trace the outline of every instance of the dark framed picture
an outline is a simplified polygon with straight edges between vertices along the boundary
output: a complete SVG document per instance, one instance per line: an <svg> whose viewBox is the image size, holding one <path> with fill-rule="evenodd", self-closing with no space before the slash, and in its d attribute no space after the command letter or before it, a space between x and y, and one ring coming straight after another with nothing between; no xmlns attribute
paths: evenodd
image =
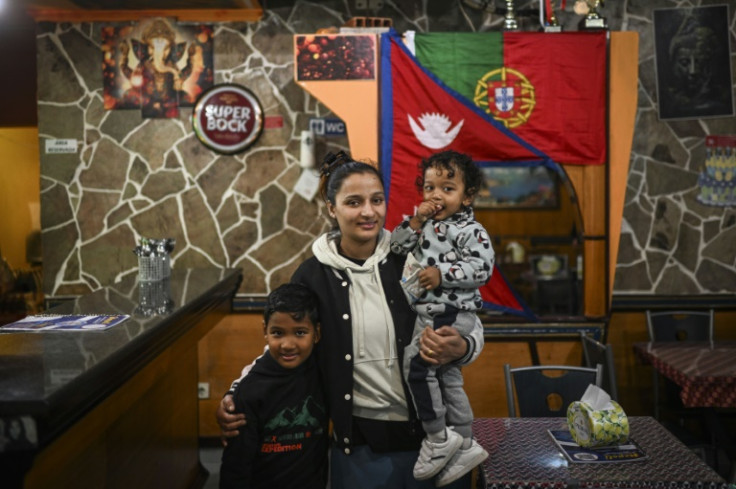
<svg viewBox="0 0 736 489"><path fill-rule="evenodd" d="M725 4L690 8L658 9L653 10L657 88L659 116L660 120L726 117L735 115L731 76L731 60L728 23L729 7Z"/></svg>
<svg viewBox="0 0 736 489"><path fill-rule="evenodd" d="M557 208L559 204L559 182L555 173L543 166L526 167L522 166L491 166L481 168L485 181L485 185L478 193L473 204L475 208L484 209L514 209Z"/></svg>

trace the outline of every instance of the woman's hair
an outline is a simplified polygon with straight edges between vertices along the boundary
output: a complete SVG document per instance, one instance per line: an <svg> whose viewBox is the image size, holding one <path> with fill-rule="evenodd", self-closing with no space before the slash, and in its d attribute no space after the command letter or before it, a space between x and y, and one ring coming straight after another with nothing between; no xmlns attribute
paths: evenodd
<svg viewBox="0 0 736 489"><path fill-rule="evenodd" d="M447 172L449 177L453 177L456 171L460 171L462 175L466 195L472 197L477 193L483 183L483 176L480 170L475 164L470 156L456 151L450 150L436 153L421 161L418 166L419 170L419 175L415 182L418 190L422 194L426 171L430 168L436 168L441 169Z"/></svg>
<svg viewBox="0 0 736 489"><path fill-rule="evenodd" d="M383 180L381 172L375 167L370 164L353 160L345 151L340 151L335 154L330 152L324 158L320 170L320 193L325 202L335 205L335 197L346 178L354 174L361 174L370 173L375 174L383 186Z"/></svg>

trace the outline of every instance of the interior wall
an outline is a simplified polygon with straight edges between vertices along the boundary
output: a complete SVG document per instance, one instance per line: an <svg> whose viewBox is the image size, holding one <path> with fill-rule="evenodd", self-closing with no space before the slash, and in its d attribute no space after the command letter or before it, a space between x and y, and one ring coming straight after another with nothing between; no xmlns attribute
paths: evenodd
<svg viewBox="0 0 736 489"><path fill-rule="evenodd" d="M0 181L0 253L15 270L29 267L26 255L26 239L33 230L40 231L39 206L39 184L40 180L38 138L38 130L34 127L0 128Z"/></svg>
<svg viewBox="0 0 736 489"><path fill-rule="evenodd" d="M178 119L142 119L139 111L104 111L101 101L101 73L95 60L100 55L100 23L43 23L38 26L37 43L39 64L58 67L38 73L39 126L41 139L72 138L80 142L78 155L41 155L42 224L46 246L44 253L44 291L48 296L86 293L127 274L136 273L136 261L131 251L140 237L175 237L174 266L215 266L243 268L245 278L240 294L261 295L288 278L298 263L309 253L309 245L329 224L321 203L305 201L293 191L299 175L299 139L312 117L329 117L331 112L293 82L291 50L293 35L339 25L357 14L392 18L397 31L476 31L502 28L503 16L466 7L464 2L383 4L381 9L370 11L313 2L269 1L260 23L216 23L215 28L216 82L236 82L253 90L264 106L266 117L282 122L264 131L260 140L246 152L226 157L205 149L194 136L186 109ZM732 133L736 118L665 122L657 120L651 4L613 2L601 9L612 30L634 30L640 33L639 103L613 293L623 295L684 295L736 293L736 260L731 244L736 233L736 214L732 208L714 208L696 204L697 178L702 169L705 134ZM328 149L347 149L347 138L322 138L317 141L318 157ZM568 7L557 15L566 30L576 30L579 19ZM538 30L537 16L519 17L521 30ZM586 255L607 264L605 250L586 250ZM518 12L539 6L532 1L519 4ZM657 2L657 8L678 6L674 1ZM592 312L605 315L606 306ZM732 41L736 23L730 21ZM603 303L590 297L585 303Z"/></svg>

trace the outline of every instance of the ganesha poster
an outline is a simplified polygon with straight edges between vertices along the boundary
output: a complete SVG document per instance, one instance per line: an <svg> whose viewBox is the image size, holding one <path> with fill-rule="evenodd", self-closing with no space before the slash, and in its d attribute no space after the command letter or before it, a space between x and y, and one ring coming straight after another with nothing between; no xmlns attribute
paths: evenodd
<svg viewBox="0 0 736 489"><path fill-rule="evenodd" d="M107 24L102 27L101 38L103 57L103 81L104 103L106 109L140 109L145 118L157 118L178 117L178 107L191 107L202 92L213 85L214 74L213 57L213 29L211 25L178 25L167 18L149 18L134 24Z"/></svg>

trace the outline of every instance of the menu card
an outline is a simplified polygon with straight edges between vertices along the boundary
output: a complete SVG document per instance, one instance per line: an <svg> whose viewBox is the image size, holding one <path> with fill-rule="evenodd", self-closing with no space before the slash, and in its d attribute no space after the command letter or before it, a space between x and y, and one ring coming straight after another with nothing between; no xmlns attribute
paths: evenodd
<svg viewBox="0 0 736 489"><path fill-rule="evenodd" d="M556 444L559 449L569 462L576 463L607 463L641 461L647 458L646 454L634 441L630 439L624 444L592 448L585 448L580 446L573 440L572 436L568 430L548 430L548 432Z"/></svg>
<svg viewBox="0 0 736 489"><path fill-rule="evenodd" d="M9 331L22 331L27 332L38 331L97 331L107 329L124 321L129 318L129 315L69 315L41 314L39 315L33 315L12 323L0 327L0 332Z"/></svg>

